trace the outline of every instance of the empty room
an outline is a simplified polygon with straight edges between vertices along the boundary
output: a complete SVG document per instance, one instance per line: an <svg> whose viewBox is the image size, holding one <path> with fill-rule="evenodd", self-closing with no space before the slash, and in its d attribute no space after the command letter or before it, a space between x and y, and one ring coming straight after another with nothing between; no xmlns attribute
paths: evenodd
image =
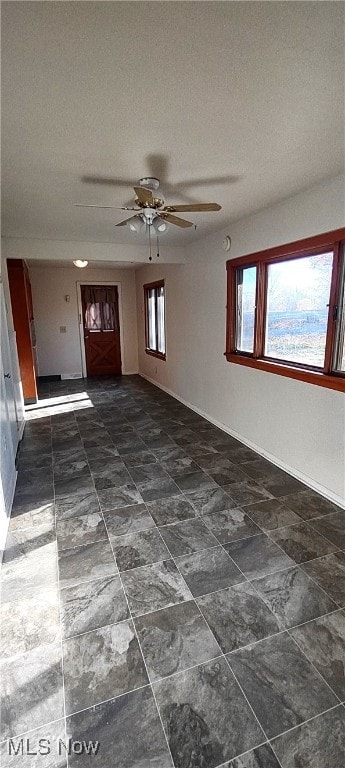
<svg viewBox="0 0 345 768"><path fill-rule="evenodd" d="M121 0L2 0L1 5L2 63L2 141L0 533L1 567L1 709L0 754L3 768L343 768L345 756L345 138L344 2L294 2Z"/></svg>

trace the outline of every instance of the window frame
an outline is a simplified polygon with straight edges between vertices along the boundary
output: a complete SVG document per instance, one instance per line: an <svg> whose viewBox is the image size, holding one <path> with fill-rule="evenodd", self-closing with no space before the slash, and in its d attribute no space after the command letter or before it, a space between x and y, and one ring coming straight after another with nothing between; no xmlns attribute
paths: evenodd
<svg viewBox="0 0 345 768"><path fill-rule="evenodd" d="M336 230L231 260L226 261L227 277L226 338L226 348L225 357L228 362L242 365L336 390L345 392L345 372L333 370L336 336L338 304L344 271L342 267L343 250L345 246L345 227ZM324 366L322 370L314 366L290 362L264 355L267 305L268 265L319 254L327 251L333 251L333 262L329 297ZM254 327L254 342L253 353L236 350L237 309L237 284L236 280L237 270L242 267L257 267L257 273Z"/></svg>
<svg viewBox="0 0 345 768"><path fill-rule="evenodd" d="M148 305L149 291L154 290L155 292L155 304L156 326L156 344L158 348L158 323L157 300L157 295L156 291L161 288L163 288L164 294L164 329L165 349L166 347L166 324L165 320L166 316L165 307L165 280L161 279L144 285L144 301L145 323L145 353L165 361L166 359L166 353L159 352L158 349L152 349L149 345L149 316Z"/></svg>

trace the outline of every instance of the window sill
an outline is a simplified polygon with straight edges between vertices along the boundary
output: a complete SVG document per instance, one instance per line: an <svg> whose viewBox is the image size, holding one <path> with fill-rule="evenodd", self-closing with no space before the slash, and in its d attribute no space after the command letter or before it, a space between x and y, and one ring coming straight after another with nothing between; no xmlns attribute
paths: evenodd
<svg viewBox="0 0 345 768"><path fill-rule="evenodd" d="M157 358L161 360L166 360L166 354L146 348L145 350L146 354Z"/></svg>
<svg viewBox="0 0 345 768"><path fill-rule="evenodd" d="M233 363L249 367L283 376L316 385L343 392L345 392L345 377L341 375L332 375L320 373L307 369L299 368L283 364L273 362L263 359L255 359L251 357L232 353L224 353L227 361Z"/></svg>

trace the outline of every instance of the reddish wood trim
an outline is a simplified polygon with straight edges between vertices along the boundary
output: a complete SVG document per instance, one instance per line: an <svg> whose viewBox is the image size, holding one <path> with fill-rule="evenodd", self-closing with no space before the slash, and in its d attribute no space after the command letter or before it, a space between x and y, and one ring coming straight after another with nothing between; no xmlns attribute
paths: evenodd
<svg viewBox="0 0 345 768"><path fill-rule="evenodd" d="M162 360L166 360L166 354L155 351L150 349L151 348L146 348L145 350L146 354L150 355L151 356L156 357Z"/></svg>
<svg viewBox="0 0 345 768"><path fill-rule="evenodd" d="M165 280L163 279L156 281L146 284L143 285L144 290L147 290L162 287L164 288L165 286Z"/></svg>
<svg viewBox="0 0 345 768"><path fill-rule="evenodd" d="M341 272L341 243L339 242L335 244L334 250L333 265L331 280L328 319L326 338L325 356L324 367L324 374L331 373L333 364L334 348L336 325L336 320L335 309L338 303L339 297L339 284Z"/></svg>
<svg viewBox="0 0 345 768"><path fill-rule="evenodd" d="M267 279L267 267L265 263L259 263L257 267L256 302L255 313L254 344L254 358L258 358L264 354L265 333L266 303Z"/></svg>
<svg viewBox="0 0 345 768"><path fill-rule="evenodd" d="M235 270L228 271L227 292L227 304L226 309L227 313L227 317L232 319L226 324L226 349L229 350L235 349L236 345L236 304L237 300L236 295L236 274Z"/></svg>
<svg viewBox="0 0 345 768"><path fill-rule="evenodd" d="M312 255L323 251L329 247L332 251L335 242L345 240L345 228L340 229L325 233L287 244L275 247L259 252L246 255L226 262L226 266L228 270L235 266L239 267L248 264L256 264L260 261L283 260L290 258L297 258L303 255Z"/></svg>
<svg viewBox="0 0 345 768"><path fill-rule="evenodd" d="M256 359L242 355L226 352L225 356L228 362L245 366L287 377L338 391L345 392L345 377L340 375L319 373L306 369L296 368L286 365L276 363L261 359Z"/></svg>

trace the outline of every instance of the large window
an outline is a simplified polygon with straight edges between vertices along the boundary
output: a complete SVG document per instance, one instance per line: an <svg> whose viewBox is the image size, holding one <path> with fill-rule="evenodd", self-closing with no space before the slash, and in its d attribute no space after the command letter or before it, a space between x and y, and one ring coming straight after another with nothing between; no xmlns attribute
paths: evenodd
<svg viewBox="0 0 345 768"><path fill-rule="evenodd" d="M226 357L229 362L234 362L336 389L345 391L345 228L302 241L227 262L228 286L227 317L227 340Z"/></svg>
<svg viewBox="0 0 345 768"><path fill-rule="evenodd" d="M162 359L166 359L165 328L165 292L164 281L159 281L144 286L145 312L146 346L146 352Z"/></svg>

